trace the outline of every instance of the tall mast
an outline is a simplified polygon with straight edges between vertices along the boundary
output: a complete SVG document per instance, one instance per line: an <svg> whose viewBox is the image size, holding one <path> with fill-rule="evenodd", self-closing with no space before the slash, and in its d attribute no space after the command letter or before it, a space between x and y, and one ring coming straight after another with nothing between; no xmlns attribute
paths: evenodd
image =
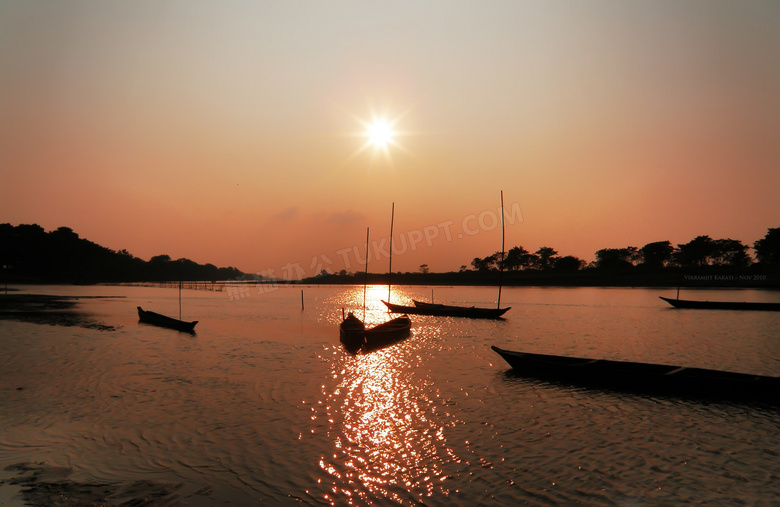
<svg viewBox="0 0 780 507"><path fill-rule="evenodd" d="M500 194L501 198L501 213L502 235L501 260L500 264L499 279L498 300L497 304L497 308L500 308L501 295L502 283L502 276L504 268L505 250L505 241L504 218L504 213L503 190Z"/></svg>
<svg viewBox="0 0 780 507"><path fill-rule="evenodd" d="M390 237L389 269L388 278L388 303L391 302L391 289L392 267L393 238L394 214L394 201L392 204L391 220Z"/></svg>
<svg viewBox="0 0 780 507"><path fill-rule="evenodd" d="M369 245L369 232L370 228L367 227L366 251L365 269L364 276L364 286L363 309L363 320L365 323L366 307L366 297L367 277L368 267Z"/></svg>

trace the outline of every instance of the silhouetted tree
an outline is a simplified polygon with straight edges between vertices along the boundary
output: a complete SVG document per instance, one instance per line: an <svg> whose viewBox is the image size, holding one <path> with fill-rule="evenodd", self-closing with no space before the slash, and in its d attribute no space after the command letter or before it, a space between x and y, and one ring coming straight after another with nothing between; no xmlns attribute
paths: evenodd
<svg viewBox="0 0 780 507"><path fill-rule="evenodd" d="M529 253L524 256L523 269L537 270L541 269L540 260L540 256L536 253Z"/></svg>
<svg viewBox="0 0 780 507"><path fill-rule="evenodd" d="M472 262L472 266L478 271L488 271L497 270L499 267L501 253L497 252L493 254L481 259L479 257L475 258Z"/></svg>
<svg viewBox="0 0 780 507"><path fill-rule="evenodd" d="M479 257L475 257L472 261L471 264L476 271L486 271L489 269L487 264L483 259Z"/></svg>
<svg viewBox="0 0 780 507"><path fill-rule="evenodd" d="M55 230L50 233L52 237L56 237L59 239L66 241L74 241L79 239L78 234L74 232L71 228L62 226Z"/></svg>
<svg viewBox="0 0 780 507"><path fill-rule="evenodd" d="M639 250L639 254L641 257L643 266L652 269L661 269L672 259L674 248L669 240L663 241L648 243Z"/></svg>
<svg viewBox="0 0 780 507"><path fill-rule="evenodd" d="M632 268L639 255L638 248L630 246L629 247L616 249L612 248L602 249L596 252L596 267L600 269L607 269L611 270Z"/></svg>
<svg viewBox="0 0 780 507"><path fill-rule="evenodd" d="M174 271L171 267L172 261L170 256L166 254L160 254L162 255L153 256L150 260L147 265L150 279L156 281L175 280L179 279L178 273L174 273Z"/></svg>
<svg viewBox="0 0 780 507"><path fill-rule="evenodd" d="M754 242L754 247L756 254L757 261L763 265L772 266L780 266L780 228L769 228L764 238Z"/></svg>
<svg viewBox="0 0 780 507"><path fill-rule="evenodd" d="M114 251L82 238L69 227L61 227L47 234L38 224L13 226L9 224L0 224L0 261L6 268L6 276L20 279L56 282L144 281L185 279L190 280L210 280L236 278L242 274L237 268L217 268L213 265L200 265L187 259L180 259L173 263L168 255L155 256L149 263L133 256L126 250Z"/></svg>
<svg viewBox="0 0 780 507"><path fill-rule="evenodd" d="M748 246L742 244L740 240L726 239L718 239L713 242L714 247L712 257L713 264L718 265L722 265L739 268L748 266L752 262L747 253Z"/></svg>
<svg viewBox="0 0 780 507"><path fill-rule="evenodd" d="M21 224L15 228L19 236L24 239L29 239L33 238L36 239L43 238L45 234L45 230L40 225L36 224Z"/></svg>
<svg viewBox="0 0 780 507"><path fill-rule="evenodd" d="M516 246L508 250L505 261L505 269L510 270L517 270L529 267L529 264L532 258L531 254L521 246Z"/></svg>
<svg viewBox="0 0 780 507"><path fill-rule="evenodd" d="M752 262L747 252L748 247L742 244L740 240L724 239L714 240L708 236L698 236L688 243L678 245L678 250L674 252L674 259L682 267L699 267L712 265L727 266L738 268L747 266Z"/></svg>
<svg viewBox="0 0 780 507"><path fill-rule="evenodd" d="M551 268L557 259L557 251L550 247L541 247L534 253L537 257L535 260L537 267L542 270L546 270Z"/></svg>
<svg viewBox="0 0 780 507"><path fill-rule="evenodd" d="M674 259L677 264L684 267L699 267L709 265L712 257L715 251L715 246L714 242L710 237L706 236L698 236L688 243L684 244L678 244L678 248L674 253Z"/></svg>
<svg viewBox="0 0 780 507"><path fill-rule="evenodd" d="M504 256L502 251L498 251L493 254L485 258L486 261L490 270L499 270L501 267L501 263Z"/></svg>
<svg viewBox="0 0 780 507"><path fill-rule="evenodd" d="M584 266L585 262L577 257L571 256L565 256L559 258L555 261L553 269L557 271L565 271L567 272L580 270Z"/></svg>
<svg viewBox="0 0 780 507"><path fill-rule="evenodd" d="M429 266L426 264L421 264L419 268L421 273L426 274L430 273L429 272Z"/></svg>

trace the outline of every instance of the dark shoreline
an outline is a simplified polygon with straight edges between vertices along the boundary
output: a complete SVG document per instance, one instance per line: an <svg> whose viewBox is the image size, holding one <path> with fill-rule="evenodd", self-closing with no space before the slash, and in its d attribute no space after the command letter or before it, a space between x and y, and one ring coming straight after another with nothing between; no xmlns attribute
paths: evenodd
<svg viewBox="0 0 780 507"><path fill-rule="evenodd" d="M146 479L131 481L106 482L100 483L74 481L70 477L74 470L69 467L53 466L43 462L36 463L23 462L6 466L3 470L9 476L0 480L0 485L7 485L17 488L18 494L26 505L65 506L138 505L178 505L180 498L181 483L177 483ZM204 490L201 494L207 496L209 490Z"/></svg>
<svg viewBox="0 0 780 507"><path fill-rule="evenodd" d="M749 270L739 271L720 269L682 270L671 270L658 272L634 271L611 273L593 269L563 273L552 271L521 271L505 272L501 275L497 272L427 273L401 273L389 274L369 273L365 278L367 284L473 286L498 286L513 287L681 287L692 288L741 288L780 289L780 273ZM304 279L297 283L322 285L331 284L364 284L364 273L350 275L326 275ZM290 282L277 282L286 284Z"/></svg>
<svg viewBox="0 0 780 507"><path fill-rule="evenodd" d="M103 298L107 296L65 296L40 294L0 294L0 320L12 320L40 324L69 327L73 326L112 332L116 327L105 324L78 310L78 299L88 299ZM123 296L108 296L114 298Z"/></svg>

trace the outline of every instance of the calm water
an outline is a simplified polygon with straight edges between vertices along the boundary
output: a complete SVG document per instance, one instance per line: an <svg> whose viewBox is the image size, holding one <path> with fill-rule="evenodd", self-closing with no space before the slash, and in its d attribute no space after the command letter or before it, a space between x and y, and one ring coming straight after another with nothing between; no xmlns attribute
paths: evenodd
<svg viewBox="0 0 780 507"><path fill-rule="evenodd" d="M772 407L696 402L563 387L515 377L490 345L525 351L697 366L780 376L780 313L673 310L656 297L675 294L673 289L504 288L501 304L514 307L503 322L413 316L412 336L404 342L368 355L349 356L338 342L341 307L362 311L363 287L304 287L305 310L301 310L301 288L287 288L230 301L227 294L184 290L183 319L200 320L195 336L138 324L136 306L177 316L177 290L127 287L39 287L22 289L47 294L122 295L121 299L82 299L78 310L117 329L111 331L0 320L0 468L23 461L73 468L70 480L81 483L123 483L144 480L176 484L175 499L185 505L322 504L360 504L493 505L525 503L645 504L695 502L767 504L780 502L780 411ZM495 288L434 288L436 301L491 306L495 300ZM780 293L743 290L686 293L691 298L778 301ZM387 298L387 287L369 287L367 320L374 324L388 319L379 300ZM393 302L431 298L431 287L400 287L393 290ZM22 503L3 485L0 500Z"/></svg>

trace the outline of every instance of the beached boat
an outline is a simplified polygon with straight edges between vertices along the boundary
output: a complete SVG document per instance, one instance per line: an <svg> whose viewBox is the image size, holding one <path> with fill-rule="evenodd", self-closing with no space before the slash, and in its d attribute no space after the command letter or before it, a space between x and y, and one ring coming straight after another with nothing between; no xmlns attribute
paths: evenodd
<svg viewBox="0 0 780 507"><path fill-rule="evenodd" d="M775 311L780 311L780 303L764 302L741 302L719 301L703 301L675 299L658 296L660 298L676 308L683 309L708 309L731 310L752 310Z"/></svg>
<svg viewBox="0 0 780 507"><path fill-rule="evenodd" d="M498 319L512 307L500 308L488 308L457 306L432 303L425 303L414 301L414 306L407 306L389 303L385 301L382 301L387 307L390 312L397 313L438 316Z"/></svg>
<svg viewBox="0 0 780 507"><path fill-rule="evenodd" d="M157 313L143 310L139 305L137 308L140 321L144 323L173 329L184 332L194 332L194 328L198 321L189 322L176 319Z"/></svg>
<svg viewBox="0 0 780 507"><path fill-rule="evenodd" d="M756 400L780 404L780 377L754 375L716 370L656 364L582 358L511 351L492 346L493 350L499 354L513 369L520 376L567 382L576 385L672 395L745 400Z"/></svg>
<svg viewBox="0 0 780 507"><path fill-rule="evenodd" d="M374 327L366 329L364 323L350 312L340 325L340 338L346 349L354 353L360 351L367 352L379 349L405 339L410 333L411 321L407 315L398 317Z"/></svg>

